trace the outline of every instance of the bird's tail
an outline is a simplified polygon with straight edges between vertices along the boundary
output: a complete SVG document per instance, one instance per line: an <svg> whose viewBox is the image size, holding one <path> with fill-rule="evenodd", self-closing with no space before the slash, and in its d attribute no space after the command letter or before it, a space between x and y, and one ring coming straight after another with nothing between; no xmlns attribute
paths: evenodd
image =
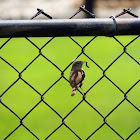
<svg viewBox="0 0 140 140"><path fill-rule="evenodd" d="M71 94L71 96L74 96L76 92L77 89L75 88L73 88Z"/></svg>

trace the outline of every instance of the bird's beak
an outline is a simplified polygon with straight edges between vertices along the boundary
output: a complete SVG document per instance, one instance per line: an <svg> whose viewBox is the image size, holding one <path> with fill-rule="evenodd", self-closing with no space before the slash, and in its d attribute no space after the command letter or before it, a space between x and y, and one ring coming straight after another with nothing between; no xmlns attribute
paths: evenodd
<svg viewBox="0 0 140 140"><path fill-rule="evenodd" d="M87 65L88 62L87 61L83 61L85 64L86 62L86 65L89 69L89 66Z"/></svg>

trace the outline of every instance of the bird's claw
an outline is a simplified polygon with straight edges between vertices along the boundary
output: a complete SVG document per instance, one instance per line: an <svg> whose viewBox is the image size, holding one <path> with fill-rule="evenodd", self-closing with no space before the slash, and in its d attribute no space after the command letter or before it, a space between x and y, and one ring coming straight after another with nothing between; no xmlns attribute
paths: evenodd
<svg viewBox="0 0 140 140"><path fill-rule="evenodd" d="M84 93L83 95L83 99L84 101L86 97L86 93Z"/></svg>

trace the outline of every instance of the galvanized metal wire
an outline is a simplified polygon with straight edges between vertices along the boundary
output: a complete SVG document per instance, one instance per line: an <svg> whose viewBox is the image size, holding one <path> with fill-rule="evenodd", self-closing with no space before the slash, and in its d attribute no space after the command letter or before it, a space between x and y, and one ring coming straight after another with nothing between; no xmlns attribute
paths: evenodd
<svg viewBox="0 0 140 140"><path fill-rule="evenodd" d="M65 119L72 113L74 112L77 107L81 105L81 103L85 102L88 105L95 111L99 114L103 121L102 124L87 137L86 140L90 139L91 137L105 125L110 129L123 140L125 139L128 140L133 135L140 129L140 127L136 128L127 138L125 138L110 125L107 121L108 117L125 101L127 101L131 106L135 108L136 111L140 112L140 109L131 101L127 98L127 94L140 82L140 79L137 81L125 92L114 82L106 75L106 71L118 60L125 54L126 55L132 59L138 66L140 66L140 62L130 54L127 51L127 47L136 40L140 37L140 35L138 35L126 45L125 46L114 36L112 37L115 41L119 43L123 49L122 53L117 56L107 67L108 68L104 69L94 60L87 54L85 53L85 49L90 43L94 41L94 39L98 36L94 36L90 41L89 40L85 46L81 46L73 37L69 37L71 40L73 42L79 47L81 48L81 51L70 64L67 65L64 70L63 70L56 65L53 61L48 58L42 53L42 49L46 47L55 37L53 37L48 41L40 48L32 41L27 37L24 38L33 45L38 51L39 52L37 56L21 71L20 71L6 60L6 59L0 56L0 59L4 62L8 64L11 69L15 70L18 74L18 78L2 93L0 93L0 104L4 106L7 109L16 117L17 117L20 123L19 124L15 129L5 136L4 140L8 139L10 136L22 126L32 135L37 139L40 140L40 138L27 127L24 123L25 118L30 114L31 114L34 109L37 108L40 103L43 103L53 111L62 121L58 127L53 130L50 134L46 136L45 140L52 136L55 132L63 126L64 126L75 135L78 139L82 140L81 136L76 133L72 128L65 123ZM120 102L105 116L98 110L84 97L82 99L69 113L64 116L61 116L59 112L58 112L50 105L44 100L44 95L52 88L62 79L66 80L68 83L69 81L64 75L65 71L71 66L74 61L78 59L81 55L83 55L93 62L102 72L103 74L86 92L86 93L88 97L88 92L99 82L104 78L105 78L115 86L124 96ZM36 103L36 105L27 113L22 118L13 111L9 106L5 104L2 100L8 90L16 84L19 80L21 80L26 84L40 96L40 101ZM61 74L59 78L42 94L34 87L28 82L24 79L23 80L22 75L39 57L40 56L41 56L53 65ZM124 9L122 12L115 16L111 16L112 19L114 23L114 27L116 28L116 24L115 19L125 14L128 14L136 18L139 17L130 11L132 10L130 9ZM70 19L77 15L78 13L83 12L90 15L93 18L95 18L95 15L85 9L85 6L81 6L70 18ZM38 12L30 18L33 19L41 14L42 14L48 18L51 19L53 18L42 10L43 9L38 9L37 8ZM0 50L2 50L8 42L12 40L12 38L10 38L0 46ZM82 95L84 94L79 90L78 90L81 94Z"/></svg>

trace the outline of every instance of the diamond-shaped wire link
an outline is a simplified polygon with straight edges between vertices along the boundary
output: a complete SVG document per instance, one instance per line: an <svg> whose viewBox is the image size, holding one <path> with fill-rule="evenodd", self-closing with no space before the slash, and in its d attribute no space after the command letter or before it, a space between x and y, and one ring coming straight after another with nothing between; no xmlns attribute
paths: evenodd
<svg viewBox="0 0 140 140"><path fill-rule="evenodd" d="M52 42L55 37L53 37L44 44L41 48L39 47L32 41L29 38L25 37L28 42L39 51L37 55L21 72L4 58L0 56L0 60L8 64L8 66L16 71L18 75L18 78L2 93L0 93L0 104L10 111L13 114L19 119L19 125L3 139L7 140L6 139L8 138L16 131L22 126L31 134L37 139L39 140L40 139L32 130L27 127L24 123L25 118L32 113L32 111L40 105L40 103L43 103L56 114L56 117L59 117L62 121L59 126L54 129L48 136L46 136L45 140L47 139L63 126L64 126L74 135L79 139L82 140L81 136L80 136L71 128L67 125L65 121L70 114L74 112L77 107L81 105L82 102L84 102L92 108L103 120L102 124L87 137L86 140L90 139L93 135L105 125L117 135L122 139L124 140L123 136L122 136L107 122L107 118L125 101L126 101L136 109L136 111L140 111L140 110L135 104L131 102L131 100L127 98L127 94L140 82L140 80L137 81L125 92L112 80L106 74L106 73L113 65L117 61L125 54L131 58L136 64L140 65L140 62L136 59L129 53L127 51L127 47L136 40L140 37L140 35L136 37L126 45L124 46L113 34L113 39L120 44L123 48L123 52L120 54L104 69L93 59L86 54L85 50L88 45L95 40L97 36L95 36L90 40L83 46L78 43L73 37L69 37L76 45L76 46L81 48L81 52L66 66L64 70L60 69L57 65L42 53L42 50L51 42ZM70 82L69 81L64 74L67 69L71 66L74 61L78 59L81 55L83 55L93 63L102 71L103 75L94 83L92 83L92 86L86 91L87 97L89 92L92 88L93 88L104 78L105 78L122 93L124 98L105 116L103 116L101 112L97 109L83 96L81 101L77 103L77 105L64 116L62 117L59 112L44 100L44 97L50 89L54 86L63 78L66 82ZM26 84L40 96L40 101L35 104L26 114L22 118L19 116L2 101L3 96L8 92L8 90L12 88L19 80L21 80ZM47 62L48 62L53 65L54 68L59 72L60 72L60 76L53 84L49 86L44 93L40 93L33 85L26 81L26 79L22 77L23 73L40 57L44 58ZM131 11L130 7L129 9L123 9L123 11L117 15L115 16L111 16L112 20L114 21L114 25L116 24L115 19L125 14L128 14L133 17L138 18L138 16L131 12ZM93 18L96 18L94 14L88 11L85 7L86 6L82 6L69 18L71 19L77 15L78 13L83 12L89 15ZM31 19L35 18L41 14L50 19L54 19L42 9L37 8L37 12L38 11ZM0 51L9 41L13 38L8 38L0 47ZM138 131L140 127L138 127L125 139L128 139ZM84 94L78 89L78 92L82 95Z"/></svg>

